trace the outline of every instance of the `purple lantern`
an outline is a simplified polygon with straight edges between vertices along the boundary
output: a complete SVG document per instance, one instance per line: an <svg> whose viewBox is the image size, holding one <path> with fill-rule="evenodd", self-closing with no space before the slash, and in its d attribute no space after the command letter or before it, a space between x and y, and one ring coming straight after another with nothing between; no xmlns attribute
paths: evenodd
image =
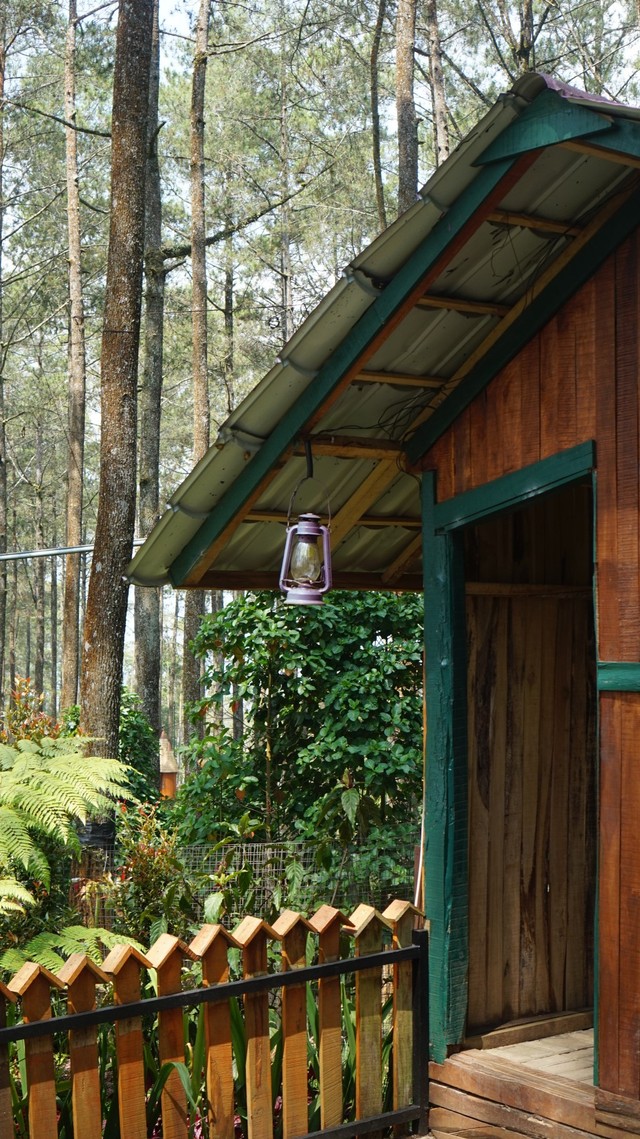
<svg viewBox="0 0 640 1139"><path fill-rule="evenodd" d="M329 527L320 524L319 516L311 513L301 514L296 525L288 527L279 584L281 589L286 595L286 603L302 605L321 605L325 594L332 586Z"/></svg>

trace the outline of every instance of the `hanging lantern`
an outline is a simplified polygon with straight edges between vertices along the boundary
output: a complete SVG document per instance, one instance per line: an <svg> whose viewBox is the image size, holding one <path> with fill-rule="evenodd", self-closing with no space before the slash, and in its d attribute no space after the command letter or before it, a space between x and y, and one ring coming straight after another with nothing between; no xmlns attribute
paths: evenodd
<svg viewBox="0 0 640 1139"><path fill-rule="evenodd" d="M286 603L302 605L321 605L325 594L332 586L329 527L320 524L319 516L311 513L300 514L298 523L288 527L279 584L281 589L286 595Z"/></svg>

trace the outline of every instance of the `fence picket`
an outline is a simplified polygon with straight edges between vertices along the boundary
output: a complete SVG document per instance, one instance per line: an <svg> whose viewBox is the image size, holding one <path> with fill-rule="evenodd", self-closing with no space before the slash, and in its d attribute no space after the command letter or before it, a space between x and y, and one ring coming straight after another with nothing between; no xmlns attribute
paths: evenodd
<svg viewBox="0 0 640 1139"><path fill-rule="evenodd" d="M380 967L356 973L356 1118L381 1114L383 1093L382 1076L382 971ZM361 904L353 913L350 919L355 928L356 957L378 952L382 949L383 930L389 928L388 923L374 907Z"/></svg>
<svg viewBox="0 0 640 1139"><path fill-rule="evenodd" d="M48 1139L57 1134L57 1114L53 1043L52 1036L43 1036L27 1040L25 1044L26 1069L29 1094L28 1118L30 1139ZM15 994L21 998L22 1018L26 1024L51 1018L51 988L63 989L63 985L56 976L41 966L28 961L11 980L8 987Z"/></svg>
<svg viewBox="0 0 640 1139"><path fill-rule="evenodd" d="M319 980L318 988L319 1055L321 1127L326 1128L339 1125L342 1121L343 1111L342 1078L342 1042L340 980L336 977ZM340 953L340 927L352 930L351 922L342 912L330 905L322 905L310 920L311 927L319 934L319 962L323 963L338 960Z"/></svg>
<svg viewBox="0 0 640 1139"><path fill-rule="evenodd" d="M268 993L247 994L244 1001L247 1051L246 1073L248 1139L273 1139L273 1117ZM246 917L234 931L234 937L243 949L243 974L246 978L267 973L267 938L281 939L275 930L262 920L254 917Z"/></svg>
<svg viewBox="0 0 640 1139"><path fill-rule="evenodd" d="M145 1081L142 1024L140 1016L117 1021L115 1028L117 1065L118 1069L118 1097L120 1133L128 1139L147 1139L145 1092ZM140 973L142 967L150 968L150 961L132 946L119 945L112 949L102 966L104 972L113 980L115 1004L124 1005L140 999L141 987Z"/></svg>
<svg viewBox="0 0 640 1139"><path fill-rule="evenodd" d="M230 1010L228 1001L219 1004L205 1006L206 1087L207 1091L210 1134L212 1139L235 1139L233 1061ZM197 958L201 958L203 986L227 983L229 979L228 947L238 947L238 941L219 924L203 926L191 943L190 948Z"/></svg>
<svg viewBox="0 0 640 1139"><path fill-rule="evenodd" d="M398 1108L410 1102L413 1094L413 968L412 962L401 962L393 965L393 1107ZM419 910L409 902L394 900L383 912L383 917L391 923L393 948L404 948L412 943L412 933ZM397 1136L409 1133L406 1126L394 1129Z"/></svg>
<svg viewBox="0 0 640 1139"><path fill-rule="evenodd" d="M97 1031L96 1025L69 1033L72 1104L74 1134L85 1139L101 1139L102 1129L101 1096L98 1064ZM69 1013L89 1011L96 1007L96 982L109 983L109 977L84 954L75 952L58 972L58 978L67 988L67 1005Z"/></svg>
<svg viewBox="0 0 640 1139"><path fill-rule="evenodd" d="M13 1125L12 1102L10 1078L8 1045L0 1043L0 1135L8 1135L13 1133ZM7 1019L6 1014L7 1001L15 1003L17 996L5 984L0 981L0 1027L5 1027Z"/></svg>
<svg viewBox="0 0 640 1139"><path fill-rule="evenodd" d="M158 996L181 991L182 964L185 957L195 960L195 955L187 945L176 937L165 933L160 936L149 950L147 956L148 960L157 973ZM186 1096L178 1071L173 1070L167 1078L161 1095L163 1139L186 1139L188 1127ZM160 1063L179 1062L184 1063L185 1056L183 1011L179 1008L162 1011L158 1016L158 1038Z"/></svg>
<svg viewBox="0 0 640 1139"><path fill-rule="evenodd" d="M282 996L283 1072L283 1112L282 1117L283 1139L291 1139L304 1134L309 1130L307 1071L307 1030L306 987L305 983L284 988ZM281 961L283 971L300 968L306 965L306 952L307 936L313 926L299 913L286 909L274 923L273 927L283 938Z"/></svg>

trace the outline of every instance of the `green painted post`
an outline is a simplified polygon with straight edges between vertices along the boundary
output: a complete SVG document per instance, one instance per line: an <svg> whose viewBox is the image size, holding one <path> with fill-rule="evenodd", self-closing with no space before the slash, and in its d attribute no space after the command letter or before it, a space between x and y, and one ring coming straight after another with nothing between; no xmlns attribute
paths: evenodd
<svg viewBox="0 0 640 1139"><path fill-rule="evenodd" d="M423 521L425 581L425 622L427 747L425 867L426 910L430 923L430 1032L433 1057L441 1063L446 1057L447 1045L462 1039L467 1007L468 935L467 742L466 703L466 618L461 536L455 533L438 533L434 524L435 478L431 471L423 475Z"/></svg>

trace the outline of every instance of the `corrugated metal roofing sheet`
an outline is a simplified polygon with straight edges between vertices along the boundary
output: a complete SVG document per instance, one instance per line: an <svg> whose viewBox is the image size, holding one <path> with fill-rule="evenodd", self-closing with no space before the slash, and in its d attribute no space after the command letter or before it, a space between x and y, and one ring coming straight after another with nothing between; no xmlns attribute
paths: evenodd
<svg viewBox="0 0 640 1139"><path fill-rule="evenodd" d="M421 582L419 484L402 455L413 432L465 379L466 361L488 357L519 309L590 234L587 228L619 190L633 183L640 163L640 111L579 93L543 76L527 75L497 103L424 187L418 202L360 254L284 348L275 365L225 422L213 447L171 497L169 507L131 563L130 576L136 583L242 587L276 584L291 496L307 469L300 439L311 438L315 478L300 487L294 507L332 514L334 539L333 562L336 585L417 588Z"/></svg>

